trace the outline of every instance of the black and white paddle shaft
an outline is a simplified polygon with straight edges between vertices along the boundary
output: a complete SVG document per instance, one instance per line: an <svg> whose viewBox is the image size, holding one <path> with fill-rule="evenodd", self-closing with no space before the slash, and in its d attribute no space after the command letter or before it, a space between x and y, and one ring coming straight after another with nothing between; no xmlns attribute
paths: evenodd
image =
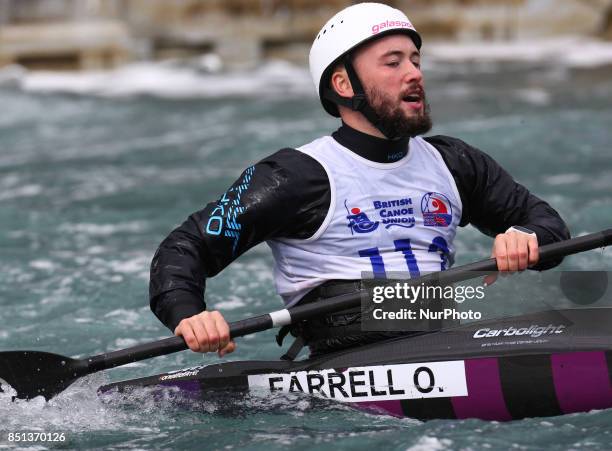
<svg viewBox="0 0 612 451"><path fill-rule="evenodd" d="M99 371L158 356L169 354L188 349L182 337L172 337L124 349L80 359L75 359L52 353L36 351L12 351L0 352L0 391L7 391L6 383L16 390L16 398L27 399L42 396L49 400L66 388L79 378ZM359 306L361 301L361 293L357 292L331 298L322 303L314 303L274 312L230 323L230 336L235 338L353 307ZM612 244L612 228L603 231L540 247L540 262L555 260L568 255L606 246ZM442 272L430 274L410 281L415 284L425 283L433 279L446 283L467 280L497 269L495 259L488 259L458 267Z"/></svg>

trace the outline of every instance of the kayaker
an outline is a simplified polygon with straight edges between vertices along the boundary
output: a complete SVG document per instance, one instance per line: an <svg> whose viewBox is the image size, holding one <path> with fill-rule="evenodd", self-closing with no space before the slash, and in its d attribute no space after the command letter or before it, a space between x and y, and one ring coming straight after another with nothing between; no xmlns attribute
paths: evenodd
<svg viewBox="0 0 612 451"><path fill-rule="evenodd" d="M538 263L538 246L569 238L568 229L556 211L521 185L485 153L456 138L445 136L420 137L432 128L421 68L421 37L403 12L383 4L363 3L345 8L328 21L315 38L310 53L310 71L324 110L343 121L331 136L324 136L297 149L284 148L246 169L222 197L191 215L160 244L151 264L150 305L156 316L177 335L182 335L191 349L199 352L218 351L221 356L234 350L226 320L220 312L206 310L204 295L206 278L213 277L250 248L264 241L271 247L275 262L274 274L277 291L287 305L316 301L359 288L358 282L364 270L381 276L390 271L409 271L412 276L446 269L453 263L456 227L471 224L494 239L492 250L500 271L521 271ZM381 337L361 332L357 314L348 311L305 325L301 331L312 351L318 353L362 343Z"/></svg>

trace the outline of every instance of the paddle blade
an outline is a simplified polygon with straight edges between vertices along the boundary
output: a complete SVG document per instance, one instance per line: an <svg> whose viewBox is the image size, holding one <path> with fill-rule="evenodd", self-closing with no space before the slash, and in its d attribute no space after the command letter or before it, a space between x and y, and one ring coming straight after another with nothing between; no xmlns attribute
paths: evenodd
<svg viewBox="0 0 612 451"><path fill-rule="evenodd" d="M77 379L87 373L87 366L86 362L51 353L34 351L10 351L8 352L0 352L0 379L13 388L17 393L16 397L22 399L30 399L43 395L47 401L65 389ZM6 391L9 387L3 387L0 382L0 391Z"/></svg>

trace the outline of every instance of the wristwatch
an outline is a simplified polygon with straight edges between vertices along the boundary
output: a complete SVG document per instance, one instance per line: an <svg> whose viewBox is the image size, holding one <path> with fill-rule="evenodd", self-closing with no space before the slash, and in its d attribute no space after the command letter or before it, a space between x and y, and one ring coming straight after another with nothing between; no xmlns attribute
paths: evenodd
<svg viewBox="0 0 612 451"><path fill-rule="evenodd" d="M535 236L537 239L537 236L535 232L525 227L516 225L512 226L506 230L506 233L512 231L520 233Z"/></svg>

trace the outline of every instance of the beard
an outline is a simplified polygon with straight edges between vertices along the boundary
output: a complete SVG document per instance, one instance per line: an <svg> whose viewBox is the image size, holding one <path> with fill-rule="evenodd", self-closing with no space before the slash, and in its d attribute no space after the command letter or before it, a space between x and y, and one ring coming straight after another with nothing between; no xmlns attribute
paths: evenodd
<svg viewBox="0 0 612 451"><path fill-rule="evenodd" d="M431 130L433 124L430 113L430 107L426 99L424 91L422 93L423 109L410 116L405 113L400 106L402 96L396 100L374 87L367 90L367 98L370 105L379 118L378 126L389 139L412 138L426 133Z"/></svg>

